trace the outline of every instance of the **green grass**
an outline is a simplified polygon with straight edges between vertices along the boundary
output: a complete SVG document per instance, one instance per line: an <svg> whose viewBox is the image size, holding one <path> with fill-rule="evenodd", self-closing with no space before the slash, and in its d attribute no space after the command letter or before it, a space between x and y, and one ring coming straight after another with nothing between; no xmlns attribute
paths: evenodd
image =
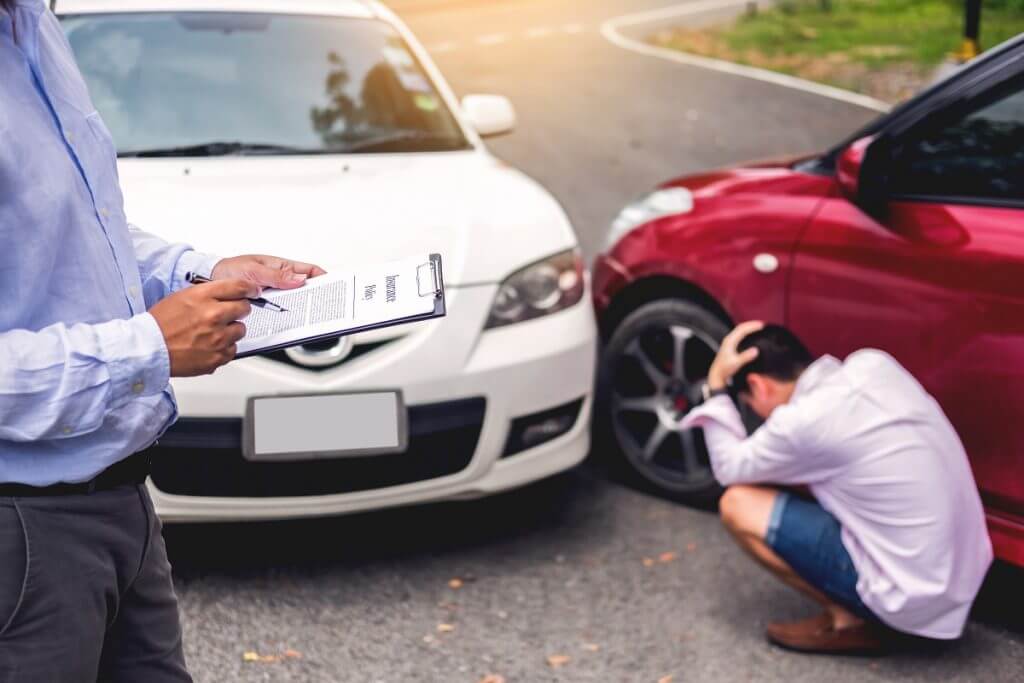
<svg viewBox="0 0 1024 683"><path fill-rule="evenodd" d="M926 79L931 70L959 47L962 39L964 6L962 0L779 0L774 6L740 18L730 26L701 31L680 31L656 36L657 42L684 50L773 69L860 90L879 88L879 73L894 67L903 81ZM983 47L990 47L1024 31L1024 0L987 0L982 13L981 40ZM823 10L823 5L831 5L830 11Z"/></svg>

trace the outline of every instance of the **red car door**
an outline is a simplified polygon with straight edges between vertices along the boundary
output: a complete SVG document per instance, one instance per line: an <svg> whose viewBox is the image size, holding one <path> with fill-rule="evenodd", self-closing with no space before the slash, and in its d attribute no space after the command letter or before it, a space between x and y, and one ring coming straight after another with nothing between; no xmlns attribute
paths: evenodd
<svg viewBox="0 0 1024 683"><path fill-rule="evenodd" d="M966 445L981 493L991 513L1024 523L1024 329L1024 82L1005 83L942 116L933 116L888 144L891 152L886 190L890 200L878 219L868 215L838 190L823 203L802 237L793 263L787 307L788 324L816 352L844 356L857 348L874 347L888 351L917 376L940 403ZM1024 563L1024 545L1009 554L1007 544L1000 555Z"/></svg>

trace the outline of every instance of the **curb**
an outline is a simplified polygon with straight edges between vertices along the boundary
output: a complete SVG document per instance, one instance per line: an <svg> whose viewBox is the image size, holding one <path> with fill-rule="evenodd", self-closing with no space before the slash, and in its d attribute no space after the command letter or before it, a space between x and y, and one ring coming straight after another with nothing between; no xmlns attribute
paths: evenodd
<svg viewBox="0 0 1024 683"><path fill-rule="evenodd" d="M603 37L616 46L636 53L764 82L844 102L879 112L888 112L893 108L890 104L869 96L772 71L652 45L623 35L620 29L657 21L746 5L749 0L698 0L658 9L615 17L602 23L600 30Z"/></svg>

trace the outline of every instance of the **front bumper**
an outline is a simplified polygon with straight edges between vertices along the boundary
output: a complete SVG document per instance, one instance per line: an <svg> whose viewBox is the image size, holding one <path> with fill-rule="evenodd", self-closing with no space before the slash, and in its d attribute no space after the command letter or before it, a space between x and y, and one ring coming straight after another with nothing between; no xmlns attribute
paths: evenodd
<svg viewBox="0 0 1024 683"><path fill-rule="evenodd" d="M473 498L520 486L570 468L582 460L589 449L589 419L596 359L596 330L592 310L585 299L571 309L522 324L481 332L497 287L480 286L449 290L448 317L395 330L402 337L392 339L363 335L373 351L326 371L315 371L264 358L238 360L208 377L174 381L184 426L221 425L206 434L197 428L169 434L153 452L157 461L149 486L159 515L168 522L275 519L337 514L434 501ZM253 395L324 392L401 387L410 410L411 432L420 424L420 444L392 460L364 463L369 469L349 469L337 460L306 463L307 470L284 475L286 464L272 463L280 476L251 469L256 464L243 462L230 435L239 432L246 399ZM573 404L580 414L569 431L540 445L502 459L513 419L551 408ZM260 481L230 482L232 474ZM183 448L180 435L192 439L190 450Z"/></svg>

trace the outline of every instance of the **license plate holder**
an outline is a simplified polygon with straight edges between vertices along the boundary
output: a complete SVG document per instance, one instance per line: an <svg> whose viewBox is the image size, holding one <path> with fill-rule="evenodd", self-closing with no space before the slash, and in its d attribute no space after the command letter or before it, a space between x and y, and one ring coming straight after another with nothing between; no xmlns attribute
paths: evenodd
<svg viewBox="0 0 1024 683"><path fill-rule="evenodd" d="M405 452L408 444L408 419L402 392L398 390L369 390L353 392L266 395L248 397L243 424L242 454L245 459L256 462L280 462L378 455Z"/></svg>

